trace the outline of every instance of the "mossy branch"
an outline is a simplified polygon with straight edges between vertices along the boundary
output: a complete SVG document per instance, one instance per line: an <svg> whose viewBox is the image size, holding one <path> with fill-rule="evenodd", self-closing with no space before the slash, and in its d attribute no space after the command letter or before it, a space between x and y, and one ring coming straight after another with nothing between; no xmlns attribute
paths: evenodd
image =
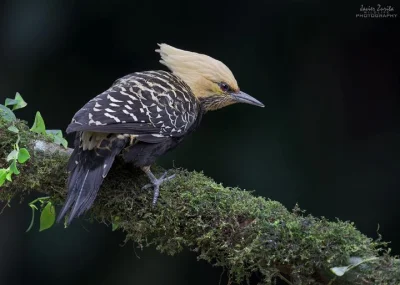
<svg viewBox="0 0 400 285"><path fill-rule="evenodd" d="M200 173L179 169L169 170L176 173L176 178L162 185L161 196L156 207L152 207L152 192L140 189L148 181L140 171L117 161L104 183L93 208L88 214L97 221L111 224L118 217L118 225L126 234L126 241L133 241L141 247L153 245L160 251L172 255L178 253L185 247L198 253L198 258L226 269L232 282L241 282L256 274L260 279L261 284L272 284L277 277L289 284L400 284L400 272L398 259L389 255L389 250L383 250L385 243L373 240L360 233L351 222L332 221L307 215L297 208L289 212L281 203L254 196L252 193L236 188L225 187ZM51 143L47 137L30 132L24 122L16 121L21 137L20 144L31 152L31 159L21 167L21 174L16 176L13 182L7 182L0 190L0 201L6 202L17 196L22 197L31 191L37 191L50 196L53 203L61 204L65 196L66 168L69 152ZM9 123L0 120L0 167L6 166L5 158L15 140L15 134L7 130ZM338 273L345 273L342 277L336 276L329 270L334 267Z"/></svg>

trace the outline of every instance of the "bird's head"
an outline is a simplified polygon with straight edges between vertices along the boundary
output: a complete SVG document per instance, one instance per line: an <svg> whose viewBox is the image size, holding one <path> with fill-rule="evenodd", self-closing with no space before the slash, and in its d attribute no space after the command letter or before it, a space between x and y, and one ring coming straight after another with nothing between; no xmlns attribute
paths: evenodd
<svg viewBox="0 0 400 285"><path fill-rule="evenodd" d="M174 74L182 79L192 90L194 94L202 103L206 110L215 110L234 103L246 103L262 107L265 107L262 103L244 92L240 91L236 80L229 68L224 63L206 55L182 50L173 47L166 44L160 44L156 51L160 53L161 57L160 62L169 68Z"/></svg>

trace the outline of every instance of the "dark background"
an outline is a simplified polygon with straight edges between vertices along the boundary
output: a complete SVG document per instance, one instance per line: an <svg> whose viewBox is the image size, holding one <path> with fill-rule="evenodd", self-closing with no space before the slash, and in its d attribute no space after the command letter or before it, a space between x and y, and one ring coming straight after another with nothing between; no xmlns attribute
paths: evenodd
<svg viewBox="0 0 400 285"><path fill-rule="evenodd" d="M74 113L91 98L108 88L115 79L135 71L163 69L155 52L156 44L164 42L180 48L207 54L221 60L231 68L242 89L267 104L264 109L246 105L235 105L206 115L200 129L180 147L163 158L160 162L165 167L177 166L202 171L226 185L256 190L256 194L276 200L291 208L297 203L313 215L354 221L358 229L375 239L378 224L385 240L392 241L393 253L400 254L399 195L400 177L400 92L399 19L361 19L356 17L362 3L348 0L345 4L320 4L316 1L254 1L250 2L184 1L30 1L14 0L0 2L0 104L19 91L30 105L16 115L32 123L36 111L40 110L48 129L65 129ZM13 202L0 217L0 285L56 284L218 284L222 270L196 261L195 254L184 252L175 257L161 255L153 249L138 250L130 243L121 248L125 236L104 226L77 220L67 231L60 225L42 233L34 231L24 234L32 216L26 203ZM400 12L400 5L394 2L395 14Z"/></svg>

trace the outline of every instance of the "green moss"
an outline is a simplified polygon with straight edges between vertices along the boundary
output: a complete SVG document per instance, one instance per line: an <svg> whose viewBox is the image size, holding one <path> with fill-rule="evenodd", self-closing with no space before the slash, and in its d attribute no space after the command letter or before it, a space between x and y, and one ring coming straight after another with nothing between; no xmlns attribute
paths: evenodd
<svg viewBox="0 0 400 285"><path fill-rule="evenodd" d="M17 164L21 174L13 176L13 183L7 182L0 188L0 200L5 201L10 199L16 195L23 196L27 194L32 190L37 190L41 192L52 193L64 193L65 187L64 187L67 175L65 168L68 157L62 153L58 153L51 155L47 155L43 153L35 151L33 147L36 140L51 142L49 137L30 132L28 127L24 121L18 121L14 123L19 130L20 139L19 146L27 148L31 154L31 158L23 164ZM17 139L17 134L7 130L11 123L0 120L0 167L9 167L5 159L8 153L12 150L13 146Z"/></svg>
<svg viewBox="0 0 400 285"><path fill-rule="evenodd" d="M272 284L274 277L283 276L293 284L328 284L335 276L328 270L332 267L348 265L350 258L357 257L362 259L374 256L381 256L377 261L364 264L338 278L330 284L400 284L400 276L397 260L386 253L381 253L384 243L372 240L358 231L351 222L332 221L307 215L297 208L289 212L281 203L254 196L252 193L236 188L225 187L200 173L179 169L171 170L177 175L174 179L162 185L161 196L156 207L151 207L152 191L140 189L148 182L141 171L117 161L104 183L94 206L88 215L93 219L110 225L118 216L118 226L126 233L126 241L136 242L140 247L155 246L159 251L172 255L179 253L184 247L198 253L198 258L226 269L232 281L239 282L247 279L256 271L263 279L263 284ZM21 174L12 183L8 183L0 190L0 200L5 201L17 194L22 195L33 190L41 192L52 197L53 202L60 204L65 194L65 189L67 156L63 153L47 155L32 150L32 141L43 137L31 133L22 121L17 123L22 133L21 145L29 148L32 155L31 159L21 170ZM11 132L7 132L5 124L0 122L0 146L3 157L9 150L16 137ZM161 174L164 169L154 166L156 173ZM4 161L0 160L0 168Z"/></svg>

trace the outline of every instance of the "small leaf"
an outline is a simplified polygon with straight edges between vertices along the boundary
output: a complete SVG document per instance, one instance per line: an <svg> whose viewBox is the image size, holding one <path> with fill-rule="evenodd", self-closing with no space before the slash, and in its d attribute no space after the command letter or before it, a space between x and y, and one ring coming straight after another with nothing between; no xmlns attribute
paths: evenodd
<svg viewBox="0 0 400 285"><path fill-rule="evenodd" d="M27 106L27 104L19 93L17 92L14 100L18 103L14 105L12 110L15 110L23 108L26 106Z"/></svg>
<svg viewBox="0 0 400 285"><path fill-rule="evenodd" d="M30 204L29 202L29 206L34 209L37 210L38 210L37 206L33 203L35 202L33 200Z"/></svg>
<svg viewBox="0 0 400 285"><path fill-rule="evenodd" d="M112 226L112 231L114 231L118 229L119 227L119 223L118 225L119 218L120 220L119 216L115 216L113 219Z"/></svg>
<svg viewBox="0 0 400 285"><path fill-rule="evenodd" d="M22 148L19 150L18 157L18 161L19 163L23 163L27 161L30 157L30 155L27 149L26 148Z"/></svg>
<svg viewBox="0 0 400 285"><path fill-rule="evenodd" d="M18 127L17 129L15 126L11 126L7 128L9 129L8 130L14 133L19 133Z"/></svg>
<svg viewBox="0 0 400 285"><path fill-rule="evenodd" d="M61 144L66 150L68 147L68 141L66 139L62 138L61 140Z"/></svg>
<svg viewBox="0 0 400 285"><path fill-rule="evenodd" d="M49 201L43 209L40 218L40 227L39 231L43 231L50 228L54 224L55 220L55 208L50 201Z"/></svg>
<svg viewBox="0 0 400 285"><path fill-rule="evenodd" d="M55 136L54 139L54 143L60 145L61 145L65 148L67 148L68 142L62 137Z"/></svg>
<svg viewBox="0 0 400 285"><path fill-rule="evenodd" d="M17 100L8 98L6 98L5 102L5 106L12 106L17 104L18 103Z"/></svg>
<svg viewBox="0 0 400 285"><path fill-rule="evenodd" d="M338 276L342 276L349 270L349 266L345 266L341 267L334 267L330 269L334 274Z"/></svg>
<svg viewBox="0 0 400 285"><path fill-rule="evenodd" d="M45 124L43 119L40 113L41 112L37 112L36 114L34 123L31 129L29 129L33 132L41 134L46 134L45 129Z"/></svg>
<svg viewBox="0 0 400 285"><path fill-rule="evenodd" d="M68 146L68 141L63 138L62 131L60 130L46 130L46 133L52 136L55 144L61 145L65 148L69 147Z"/></svg>
<svg viewBox="0 0 400 285"><path fill-rule="evenodd" d="M12 180L12 174L14 173L10 172L7 172L6 179L11 182Z"/></svg>
<svg viewBox="0 0 400 285"><path fill-rule="evenodd" d="M48 134L53 134L51 135L62 137L62 131L60 130L46 130L47 135Z"/></svg>
<svg viewBox="0 0 400 285"><path fill-rule="evenodd" d="M18 175L20 173L18 169L17 170L16 161L15 159L11 164L10 167L10 171L15 174Z"/></svg>
<svg viewBox="0 0 400 285"><path fill-rule="evenodd" d="M5 101L5 106L13 106L12 110L16 110L25 107L27 104L23 99L21 95L17 92L15 98L13 99L7 98Z"/></svg>
<svg viewBox="0 0 400 285"><path fill-rule="evenodd" d="M6 179L8 173L7 169L0 169L0 186L3 185Z"/></svg>
<svg viewBox="0 0 400 285"><path fill-rule="evenodd" d="M1 117L7 121L14 121L16 120L16 116L15 115L9 108L5 106L0 104L0 117Z"/></svg>
<svg viewBox="0 0 400 285"><path fill-rule="evenodd" d="M7 157L7 162L11 161L12 160L16 160L18 157L18 151L16 150L14 150L10 152Z"/></svg>

